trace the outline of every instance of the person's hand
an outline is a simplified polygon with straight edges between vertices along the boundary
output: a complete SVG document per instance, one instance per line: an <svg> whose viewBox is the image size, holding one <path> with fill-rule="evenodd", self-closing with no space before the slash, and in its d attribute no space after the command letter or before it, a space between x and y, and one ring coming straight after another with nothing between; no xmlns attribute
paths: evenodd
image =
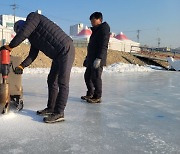
<svg viewBox="0 0 180 154"><path fill-rule="evenodd" d="M5 45L0 47L0 51L3 50L7 50L11 51L13 49L8 46L10 45Z"/></svg>
<svg viewBox="0 0 180 154"><path fill-rule="evenodd" d="M14 72L16 73L14 74L23 74L23 69L24 69L20 64L19 66L15 68Z"/></svg>
<svg viewBox="0 0 180 154"><path fill-rule="evenodd" d="M96 58L93 64L93 67L96 69L100 67L101 59Z"/></svg>

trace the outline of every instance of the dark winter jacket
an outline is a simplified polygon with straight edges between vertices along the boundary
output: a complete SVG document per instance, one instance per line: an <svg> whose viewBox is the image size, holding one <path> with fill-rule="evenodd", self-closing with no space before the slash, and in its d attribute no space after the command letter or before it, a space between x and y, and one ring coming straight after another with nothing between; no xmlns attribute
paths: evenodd
<svg viewBox="0 0 180 154"><path fill-rule="evenodd" d="M90 40L88 45L87 62L87 66L92 66L93 63L96 58L102 59L101 60L101 66L102 66L106 65L107 53L108 45L110 34L110 29L109 25L105 22L96 27L92 27L91 29L92 31L92 35L90 36Z"/></svg>
<svg viewBox="0 0 180 154"><path fill-rule="evenodd" d="M35 60L37 56L39 51L41 51L47 56L52 59L55 59L61 52L63 55L63 49L67 44L72 43L72 39L58 26L53 22L44 16L34 12L33 12L28 15L24 25L22 28L16 35L10 43L9 45L12 49L13 48L17 46L21 43L27 38L31 44L31 48L29 54L29 56L25 59L23 63L22 62L23 67L25 67L29 65Z"/></svg>

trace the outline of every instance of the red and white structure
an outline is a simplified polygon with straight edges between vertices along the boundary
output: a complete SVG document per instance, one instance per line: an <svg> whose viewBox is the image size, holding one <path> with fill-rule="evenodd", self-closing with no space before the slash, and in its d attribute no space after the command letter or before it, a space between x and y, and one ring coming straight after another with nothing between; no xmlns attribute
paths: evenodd
<svg viewBox="0 0 180 154"><path fill-rule="evenodd" d="M128 38L126 35L121 32L120 34L116 35L114 34L116 33L111 33L109 42L108 47L110 50L114 50L128 52L136 52L140 50L139 45L140 47L140 43L135 42L129 39ZM88 43L89 43L89 39L92 33L91 28L90 30L87 26L84 28L78 33L74 36L71 36L73 40L75 46L78 47L87 47Z"/></svg>
<svg viewBox="0 0 180 154"><path fill-rule="evenodd" d="M82 37L90 37L92 33L91 29L90 29L87 27L85 27L81 32L77 34L77 36Z"/></svg>
<svg viewBox="0 0 180 154"><path fill-rule="evenodd" d="M92 33L91 28L90 30L87 26L79 32L76 36L71 36L73 40L74 45L77 47L87 47L88 43L89 43L89 39Z"/></svg>
<svg viewBox="0 0 180 154"><path fill-rule="evenodd" d="M135 42L129 39L128 38L126 35L121 32L121 33L117 35L114 37L110 37L109 44L109 49L114 50L122 51L127 52L136 52L140 50L140 43Z"/></svg>
<svg viewBox="0 0 180 154"><path fill-rule="evenodd" d="M122 32L114 37L117 39L120 40L129 40L126 35L122 34L124 33Z"/></svg>

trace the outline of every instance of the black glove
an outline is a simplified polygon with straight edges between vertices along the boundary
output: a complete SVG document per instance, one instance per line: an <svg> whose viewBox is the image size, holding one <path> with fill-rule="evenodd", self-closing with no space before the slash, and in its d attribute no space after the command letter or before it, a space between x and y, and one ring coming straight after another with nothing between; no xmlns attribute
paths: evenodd
<svg viewBox="0 0 180 154"><path fill-rule="evenodd" d="M23 74L23 69L24 69L20 64L19 66L15 68L14 73L17 74Z"/></svg>
<svg viewBox="0 0 180 154"><path fill-rule="evenodd" d="M7 49L3 46L1 46L0 49L0 51L5 50Z"/></svg>
<svg viewBox="0 0 180 154"><path fill-rule="evenodd" d="M11 48L7 45L5 45L0 47L0 51L3 50L7 50L11 51L13 49Z"/></svg>

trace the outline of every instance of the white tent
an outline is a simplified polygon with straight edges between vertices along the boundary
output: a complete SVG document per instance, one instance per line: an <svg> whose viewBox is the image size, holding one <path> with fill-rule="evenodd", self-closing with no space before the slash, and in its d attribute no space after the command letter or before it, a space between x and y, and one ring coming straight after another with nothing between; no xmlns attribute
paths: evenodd
<svg viewBox="0 0 180 154"><path fill-rule="evenodd" d="M122 51L124 51L124 46L123 41L117 39L113 37L110 37L108 47L108 49Z"/></svg>
<svg viewBox="0 0 180 154"><path fill-rule="evenodd" d="M140 44L131 40L129 40L122 32L119 34L115 36L117 37L110 36L110 38L108 46L109 49L114 50L126 52L136 52L140 50L139 45L140 47ZM89 42L89 39L92 33L91 29L90 29L87 27L86 27L76 36L72 36L73 42L76 48L77 47L87 47Z"/></svg>
<svg viewBox="0 0 180 154"><path fill-rule="evenodd" d="M72 36L73 42L75 47L87 47L88 43L89 43L89 39L92 33L92 31L87 27L86 27L78 34L76 35L78 36Z"/></svg>
<svg viewBox="0 0 180 154"><path fill-rule="evenodd" d="M109 49L121 51L128 52L136 52L140 50L139 45L140 47L140 43L138 43L128 39L126 35L124 35L121 31L121 33L115 36L115 39L114 37L110 37L109 45Z"/></svg>

